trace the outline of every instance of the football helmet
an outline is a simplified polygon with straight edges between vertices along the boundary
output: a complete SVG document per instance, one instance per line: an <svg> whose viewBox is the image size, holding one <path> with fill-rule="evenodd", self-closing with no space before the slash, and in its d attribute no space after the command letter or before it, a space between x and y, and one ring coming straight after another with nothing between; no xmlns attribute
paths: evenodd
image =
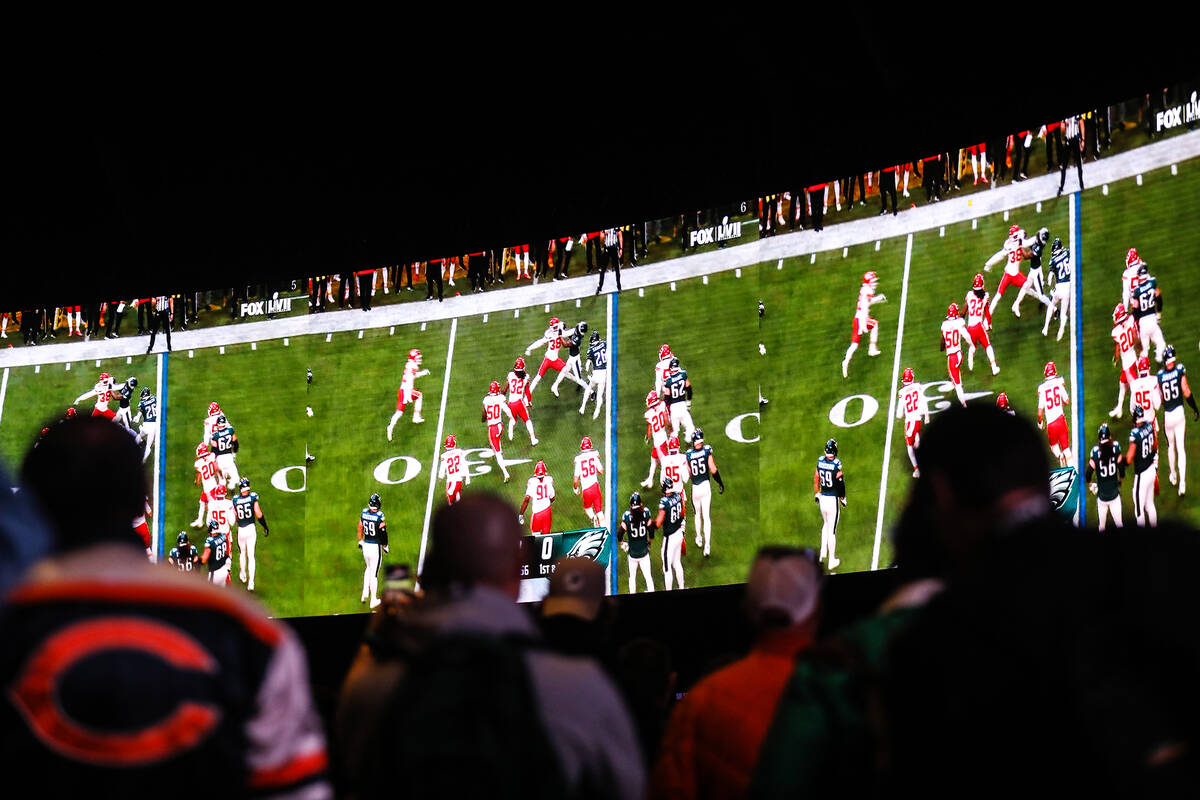
<svg viewBox="0 0 1200 800"><path fill-rule="evenodd" d="M876 272L872 271L866 271L863 276L862 283L865 285L877 285L878 279Z"/></svg>
<svg viewBox="0 0 1200 800"><path fill-rule="evenodd" d="M239 483L240 489L249 489L251 485L250 481L248 477L242 477Z"/></svg>
<svg viewBox="0 0 1200 800"><path fill-rule="evenodd" d="M671 436L668 440L667 445L668 449L668 453L674 454L679 452L679 440L677 436Z"/></svg>
<svg viewBox="0 0 1200 800"><path fill-rule="evenodd" d="M1044 374L1045 378L1051 378L1057 376L1056 366L1052 360L1046 363L1044 370Z"/></svg>
<svg viewBox="0 0 1200 800"><path fill-rule="evenodd" d="M642 505L642 500L639 492L635 491L631 493L629 500L629 506L631 509L641 507Z"/></svg>
<svg viewBox="0 0 1200 800"><path fill-rule="evenodd" d="M374 493L370 496L368 505L370 508L381 509L381 499L379 493Z"/></svg>
<svg viewBox="0 0 1200 800"><path fill-rule="evenodd" d="M99 382L107 382L111 380L110 374L106 372L102 372L99 377Z"/></svg>
<svg viewBox="0 0 1200 800"><path fill-rule="evenodd" d="M450 434L445 437L444 444L445 449L449 450L454 449L457 445L456 440L453 434Z"/></svg>
<svg viewBox="0 0 1200 800"><path fill-rule="evenodd" d="M1098 442L1102 443L1110 440L1111 436L1109 427L1107 423L1103 423L1099 426L1098 433Z"/></svg>
<svg viewBox="0 0 1200 800"><path fill-rule="evenodd" d="M953 319L959 317L959 308L957 303L953 302L949 304L947 311L947 318Z"/></svg>
<svg viewBox="0 0 1200 800"><path fill-rule="evenodd" d="M519 372L523 372L526 368L525 361L523 357L517 357L514 362L514 370Z"/></svg>
<svg viewBox="0 0 1200 800"><path fill-rule="evenodd" d="M651 392L646 395L646 407L650 408L656 405L658 401L658 397L656 393Z"/></svg>
<svg viewBox="0 0 1200 800"><path fill-rule="evenodd" d="M209 403L208 412L209 416L218 415L220 412L219 404L214 401Z"/></svg>
<svg viewBox="0 0 1200 800"><path fill-rule="evenodd" d="M915 379L913 368L909 367L904 369L903 376L903 384L907 385L913 383Z"/></svg>
<svg viewBox="0 0 1200 800"><path fill-rule="evenodd" d="M1126 262L1126 266L1129 267L1140 262L1141 260L1136 249L1137 248L1130 248L1127 253Z"/></svg>
<svg viewBox="0 0 1200 800"><path fill-rule="evenodd" d="M659 354L659 360L663 360L671 355L671 350L669 344L664 344L660 347Z"/></svg>
<svg viewBox="0 0 1200 800"><path fill-rule="evenodd" d="M1127 312L1123 304L1117 304L1114 308L1112 316L1114 323L1120 324L1127 316Z"/></svg>
<svg viewBox="0 0 1200 800"><path fill-rule="evenodd" d="M212 492L213 499L226 499L227 495L226 486L220 482Z"/></svg>
<svg viewBox="0 0 1200 800"><path fill-rule="evenodd" d="M600 335L598 331L592 331L590 338L590 343L594 344L600 341Z"/></svg>
<svg viewBox="0 0 1200 800"><path fill-rule="evenodd" d="M693 443L703 443L703 430L699 427L695 427L693 434Z"/></svg>
<svg viewBox="0 0 1200 800"><path fill-rule="evenodd" d="M1137 274L1139 279L1144 280L1149 279L1149 273L1148 266L1144 263L1139 263L1138 270Z"/></svg>
<svg viewBox="0 0 1200 800"><path fill-rule="evenodd" d="M66 418L74 418L77 414L77 409L73 406L67 408L66 413Z"/></svg>
<svg viewBox="0 0 1200 800"><path fill-rule="evenodd" d="M422 359L422 355L419 349L414 348L409 350L408 356L409 360L416 361L414 362L420 363Z"/></svg>
<svg viewBox="0 0 1200 800"><path fill-rule="evenodd" d="M1009 236L1013 236L1017 235L1020 231L1019 225L1014 224L1009 227Z"/></svg>
<svg viewBox="0 0 1200 800"><path fill-rule="evenodd" d="M1143 419L1144 411L1141 405L1135 405L1132 410L1132 419L1135 424L1140 424Z"/></svg>
<svg viewBox="0 0 1200 800"><path fill-rule="evenodd" d="M207 446L203 443L199 443L196 447L196 454L197 458L203 457L209 453Z"/></svg>
<svg viewBox="0 0 1200 800"><path fill-rule="evenodd" d="M226 417L222 414L217 416L215 423L216 427L221 428L225 427L228 423Z"/></svg>
<svg viewBox="0 0 1200 800"><path fill-rule="evenodd" d="M592 450L592 441L590 436L585 436L581 439L580 448L581 451Z"/></svg>
<svg viewBox="0 0 1200 800"><path fill-rule="evenodd" d="M1052 246L1052 252L1055 253L1059 252L1063 246L1060 238L1056 237L1053 241Z"/></svg>
<svg viewBox="0 0 1200 800"><path fill-rule="evenodd" d="M148 398L151 394L149 387L144 387L141 391L140 395L142 399Z"/></svg>
<svg viewBox="0 0 1200 800"><path fill-rule="evenodd" d="M131 388L136 388L138 385L138 381L136 377L131 376L127 379L126 384Z"/></svg>
<svg viewBox="0 0 1200 800"><path fill-rule="evenodd" d="M1007 410L1010 408L1008 396L1005 392L1001 392L997 398L997 407L1003 410Z"/></svg>
<svg viewBox="0 0 1200 800"><path fill-rule="evenodd" d="M669 364L670 369L674 370L678 370L680 366L680 362L679 362L678 358L673 356L670 361Z"/></svg>
<svg viewBox="0 0 1200 800"><path fill-rule="evenodd" d="M550 327L555 328L559 327L561 324L560 320L556 317L552 317L549 323Z"/></svg>
<svg viewBox="0 0 1200 800"><path fill-rule="evenodd" d="M1037 235L1038 239L1043 245L1049 241L1049 231L1047 227L1043 227L1038 230Z"/></svg>
<svg viewBox="0 0 1200 800"><path fill-rule="evenodd" d="M189 538L186 531L180 531L177 537L177 546L182 547L187 547L190 543Z"/></svg>
<svg viewBox="0 0 1200 800"><path fill-rule="evenodd" d="M576 326L576 331L581 335L586 334L589 329L588 323L585 321L580 321Z"/></svg>
<svg viewBox="0 0 1200 800"><path fill-rule="evenodd" d="M674 485L672 481L669 477L664 476L662 479L660 484L662 492L665 494L671 492Z"/></svg>
<svg viewBox="0 0 1200 800"><path fill-rule="evenodd" d="M1139 376L1145 376L1149 374L1150 364L1147 356L1143 356L1137 360L1137 368Z"/></svg>
<svg viewBox="0 0 1200 800"><path fill-rule="evenodd" d="M535 464L534 473L535 477L545 477L547 473L547 469L544 461L540 460Z"/></svg>
<svg viewBox="0 0 1200 800"><path fill-rule="evenodd" d="M1176 361L1176 352L1174 347L1172 344L1168 344L1163 352L1164 362L1169 366L1171 362Z"/></svg>
<svg viewBox="0 0 1200 800"><path fill-rule="evenodd" d="M838 451L838 446L836 441L833 437L827 440L825 447L825 455L836 456Z"/></svg>
<svg viewBox="0 0 1200 800"><path fill-rule="evenodd" d="M208 528L211 533L217 533L219 526L216 520L211 520L208 524Z"/></svg>
<svg viewBox="0 0 1200 800"><path fill-rule="evenodd" d="M501 392L501 384L497 381L491 381L489 388L489 393L493 394L497 394Z"/></svg>
<svg viewBox="0 0 1200 800"><path fill-rule="evenodd" d="M977 290L984 288L984 278L981 273L977 273L973 278L972 289Z"/></svg>

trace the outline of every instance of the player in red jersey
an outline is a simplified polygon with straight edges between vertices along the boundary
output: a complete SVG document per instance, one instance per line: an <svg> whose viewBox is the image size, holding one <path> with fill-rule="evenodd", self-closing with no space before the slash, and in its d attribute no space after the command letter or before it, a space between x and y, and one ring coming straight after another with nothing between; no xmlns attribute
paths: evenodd
<svg viewBox="0 0 1200 800"><path fill-rule="evenodd" d="M585 435L580 442L580 453L574 457L573 487L576 494L582 493L583 507L592 524L598 527L603 526L603 502L598 476L604 471L601 456L592 446L591 438Z"/></svg>
<svg viewBox="0 0 1200 800"><path fill-rule="evenodd" d="M852 321L851 342L845 354L842 364L843 378L848 377L848 367L851 359L858 346L861 334L869 332L869 356L879 356L881 352L877 346L879 329L877 320L870 316L869 310L872 305L886 301L886 296L882 294L875 295L878 284L877 274L873 271L869 271L864 274L857 301L855 315Z"/></svg>
<svg viewBox="0 0 1200 800"><path fill-rule="evenodd" d="M550 319L550 324L543 336L528 346L525 350L525 355L529 356L533 349L543 344L546 344L546 353L536 375L529 386L530 397L544 374L549 369L561 372L566 364L559 356L559 352L563 345L563 335L564 325L557 317Z"/></svg>
<svg viewBox="0 0 1200 800"><path fill-rule="evenodd" d="M1001 392L997 398L997 405L998 409L1011 416L1015 416L1016 412L1011 406L1007 395L1005 392Z"/></svg>
<svg viewBox="0 0 1200 800"><path fill-rule="evenodd" d="M552 521L551 504L555 498L555 494L552 477L548 475L544 461L539 460L535 465L534 476L528 480L525 495L521 505L518 519L520 524L524 524L524 514L532 501L531 531L534 534L544 535L551 533Z"/></svg>
<svg viewBox="0 0 1200 800"><path fill-rule="evenodd" d="M114 380L107 372L103 372L92 390L86 392L75 399L71 405L76 405L86 399L92 397L96 398L92 416L102 416L110 420L114 419L116 412L109 408L109 404L113 399L115 389Z"/></svg>
<svg viewBox="0 0 1200 800"><path fill-rule="evenodd" d="M1038 389L1038 428L1045 426L1051 450L1058 459L1060 466L1069 466L1071 459L1070 443L1064 408L1070 402L1063 377L1058 377L1055 364L1051 361L1046 364L1044 370L1045 379Z"/></svg>
<svg viewBox="0 0 1200 800"><path fill-rule="evenodd" d="M144 513L133 520L133 529L137 532L143 543L147 557L152 558L151 533L146 519L153 516L153 510L147 497L144 502Z"/></svg>
<svg viewBox="0 0 1200 800"><path fill-rule="evenodd" d="M1130 248L1127 253L1124 270L1121 277L1122 285L1122 306L1128 310L1131 304L1133 283L1137 279L1140 267L1145 263L1140 257L1136 248Z"/></svg>
<svg viewBox="0 0 1200 800"><path fill-rule="evenodd" d="M467 468L465 454L457 445L454 435L450 434L445 437L444 444L444 451L441 456L438 477L446 479L446 496L448 505L460 501L464 483L469 485L470 481L469 469Z"/></svg>
<svg viewBox="0 0 1200 800"><path fill-rule="evenodd" d="M492 381L489 387L489 392L483 399L483 409L481 416L482 421L488 426L488 441L496 459L497 464L504 477L504 481L508 482L510 478L502 454L502 435L503 417L507 415L511 427L513 423L512 412L505 400L501 385L498 381Z"/></svg>
<svg viewBox="0 0 1200 800"><path fill-rule="evenodd" d="M201 488L197 519L191 523L192 527L199 528L203 526L208 507L209 501L217 487L220 475L215 456L204 443L199 443L196 448L194 466L196 471L195 485Z"/></svg>
<svg viewBox="0 0 1200 800"><path fill-rule="evenodd" d="M1137 344L1141 335L1133 317L1127 313L1125 306L1119 304L1114 309L1112 317L1114 324L1111 333L1114 344L1114 363L1119 359L1121 370L1119 381L1119 395L1117 405L1109 412L1111 417L1120 417L1124 403L1126 386L1132 383L1137 377L1136 363L1137 359Z"/></svg>
<svg viewBox="0 0 1200 800"><path fill-rule="evenodd" d="M650 470L646 480L641 485L647 489L653 485L656 466L668 453L667 440L669 425L669 415L666 404L652 391L646 398L646 409L643 416L647 423L646 441L652 442L652 446L650 458Z"/></svg>
<svg viewBox="0 0 1200 800"><path fill-rule="evenodd" d="M897 418L903 417L905 421L904 435L908 454L913 467L913 477L919 477L916 452L919 447L922 422L929 423L929 410L920 384L916 382L913 368L905 368L903 375L903 385L899 395L900 403L896 413Z"/></svg>
<svg viewBox="0 0 1200 800"><path fill-rule="evenodd" d="M962 405L966 407L966 400L961 380L960 368L962 359L961 354L961 346L964 339L968 341L970 335L964 322L959 315L959 310L956 303L951 303L948 308L946 319L941 323L941 342L940 349L947 353L947 368L956 393Z"/></svg>
<svg viewBox="0 0 1200 800"><path fill-rule="evenodd" d="M403 371L401 384L397 392L397 398L396 409L387 426L387 440L392 441L394 427L402 416L407 404L411 402L415 406L412 418L413 423L421 423L425 420L421 415L423 396L421 392L415 389L415 380L429 374L429 370L421 368L422 355L419 349L413 348L408 352L408 358Z"/></svg>
<svg viewBox="0 0 1200 800"><path fill-rule="evenodd" d="M974 357L977 345L984 347L994 376L1000 372L988 334L991 324L991 312L988 302L989 295L985 288L983 274L977 273L974 277L972 288L967 294L965 300L967 312L967 329L969 333L970 348L968 354L968 368L973 371Z"/></svg>
<svg viewBox="0 0 1200 800"><path fill-rule="evenodd" d="M514 362L513 370L507 374L508 397L507 399L510 412L508 430L508 439L512 440L516 419L524 422L530 437L531 445L537 446L538 442L528 410L529 406L532 405L530 385L524 358L518 357Z"/></svg>
<svg viewBox="0 0 1200 800"><path fill-rule="evenodd" d="M1032 240L1027 241L1024 230L1014 223L1009 230L1009 235L1002 248L985 263L985 271L990 271L991 267L1001 260L1006 260L1005 271L995 295L990 304L990 312L994 314L995 308L1009 285L1024 288L1027 278L1021 271L1021 261L1028 257L1028 247ZM1020 317L1018 305L1021 298L1020 292L1013 306L1013 314ZM1050 300L1039 292L1034 295L1044 303L1048 304Z"/></svg>

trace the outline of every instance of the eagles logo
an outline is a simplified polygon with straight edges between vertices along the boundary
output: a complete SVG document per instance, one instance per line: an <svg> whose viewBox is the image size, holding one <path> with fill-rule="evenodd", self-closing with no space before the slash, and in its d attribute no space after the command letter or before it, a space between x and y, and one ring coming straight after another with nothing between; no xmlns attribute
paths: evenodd
<svg viewBox="0 0 1200 800"><path fill-rule="evenodd" d="M1073 467L1052 472L1050 478L1050 493L1049 497L1052 509L1058 511L1067 501L1070 496L1072 487L1077 478L1077 470Z"/></svg>
<svg viewBox="0 0 1200 800"><path fill-rule="evenodd" d="M600 555L607 541L608 533L607 529L595 529L581 535L568 553L566 557L581 557L596 561Z"/></svg>

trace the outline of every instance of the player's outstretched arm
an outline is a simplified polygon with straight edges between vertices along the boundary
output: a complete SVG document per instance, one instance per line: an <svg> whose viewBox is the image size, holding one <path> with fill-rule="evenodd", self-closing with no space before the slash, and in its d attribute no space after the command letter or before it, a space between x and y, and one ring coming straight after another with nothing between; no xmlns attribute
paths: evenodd
<svg viewBox="0 0 1200 800"><path fill-rule="evenodd" d="M548 338L544 336L531 343L525 350L524 353L527 356L531 354L532 350L548 342Z"/></svg>
<svg viewBox="0 0 1200 800"><path fill-rule="evenodd" d="M73 401L72 405L76 405L84 400L97 395L97 391L94 389L83 394L78 397Z"/></svg>

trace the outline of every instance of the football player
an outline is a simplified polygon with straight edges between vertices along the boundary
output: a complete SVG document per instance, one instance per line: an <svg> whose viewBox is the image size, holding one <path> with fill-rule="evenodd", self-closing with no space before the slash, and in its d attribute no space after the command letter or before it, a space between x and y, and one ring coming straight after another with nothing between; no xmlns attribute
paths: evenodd
<svg viewBox="0 0 1200 800"><path fill-rule="evenodd" d="M180 531L177 537L177 545L170 550L168 556L168 563L182 572L192 572L200 561L200 557L196 548L190 542L186 531Z"/></svg>
<svg viewBox="0 0 1200 800"><path fill-rule="evenodd" d="M519 419L525 423L531 444L535 447L538 443L528 409L532 404L530 384L524 359L519 357L514 360L513 370L509 372L507 377L508 393L508 406L510 411L508 429L508 437L511 442L513 438L515 420Z"/></svg>
<svg viewBox="0 0 1200 800"><path fill-rule="evenodd" d="M582 499L584 510L592 524L597 527L603 527L603 504L598 475L604 471L602 460L599 453L592 446L592 439L585 435L580 442L580 452L574 458L573 486L575 494L582 492Z"/></svg>
<svg viewBox="0 0 1200 800"><path fill-rule="evenodd" d="M659 353L659 358L655 366L655 394L661 397L663 395L666 376L670 368L671 359L674 357L669 344L664 343L660 348Z"/></svg>
<svg viewBox="0 0 1200 800"><path fill-rule="evenodd" d="M946 352L948 373L954 386L955 391L962 406L966 407L965 393L962 385L960 369L961 365L961 348L963 339L970 340L970 335L964 322L959 315L959 310L956 303L951 303L948 307L946 319L941 323L941 342L940 349Z"/></svg>
<svg viewBox="0 0 1200 800"><path fill-rule="evenodd" d="M1047 336L1053 315L1057 305L1059 316L1059 331L1056 340L1061 341L1067 324L1071 305L1071 291L1072 271L1070 249L1063 246L1059 238L1055 238L1052 244L1052 251L1050 265L1050 273L1055 279L1054 287L1046 313L1043 335Z"/></svg>
<svg viewBox="0 0 1200 800"><path fill-rule="evenodd" d="M670 362L670 367L664 381L664 393L669 415L671 434L677 437L682 431L687 442L691 442L695 427L690 414L692 398L692 387L686 371L680 368L678 359L673 356Z"/></svg>
<svg viewBox="0 0 1200 800"><path fill-rule="evenodd" d="M1031 294L1044 304L1050 306L1050 299L1042 292L1044 280L1042 265L1042 256L1045 247L1049 242L1049 230L1044 227L1037 232L1035 236L1024 242L1028 250L1030 265L1025 283L1021 286L1012 308L1015 315L1020 318L1019 308L1022 298L1027 294Z"/></svg>
<svg viewBox="0 0 1200 800"><path fill-rule="evenodd" d="M1000 372L988 334L991 325L991 312L988 303L989 295L985 288L983 275L978 273L974 276L972 288L967 294L965 300L967 311L967 328L969 336L968 368L973 371L974 357L977 345L984 347L994 376Z"/></svg>
<svg viewBox="0 0 1200 800"><path fill-rule="evenodd" d="M1126 462L1132 465L1134 473L1133 484L1133 497L1136 525L1141 526L1148 525L1152 527L1157 526L1157 516L1154 498L1155 485L1157 481L1157 438L1153 427L1148 420L1144 418L1141 406L1135 406L1133 410L1134 427L1131 431L1129 439L1129 447L1125 457Z"/></svg>
<svg viewBox="0 0 1200 800"><path fill-rule="evenodd" d="M403 371L401 384L397 393L397 399L396 410L392 416L387 427L387 439L391 441L395 425L402 416L407 404L411 402L414 406L412 421L416 424L422 423L425 419L421 416L423 393L415 389L415 380L430 374L428 370L421 368L422 355L419 349L413 348L408 352L408 358Z"/></svg>
<svg viewBox="0 0 1200 800"><path fill-rule="evenodd" d="M580 408L580 414L585 413L586 406L591 395L595 391L596 403L592 419L597 419L601 409L607 380L607 342L603 340L598 332L591 333L587 356L587 364L589 372L589 378Z"/></svg>
<svg viewBox="0 0 1200 800"><path fill-rule="evenodd" d="M652 443L649 472L647 478L640 484L645 488L650 488L654 482L655 467L667 454L667 439L669 424L668 412L665 403L660 400L657 394L650 392L646 398L646 409L643 414L647 424L645 441Z"/></svg>
<svg viewBox="0 0 1200 800"><path fill-rule="evenodd" d="M1122 305L1127 311L1130 307L1132 298L1132 285L1138 274L1139 268L1145 263L1138 254L1136 248L1130 248L1127 253L1124 270L1121 277L1122 283Z"/></svg>
<svg viewBox="0 0 1200 800"><path fill-rule="evenodd" d="M680 443L678 437L673 435L668 438L667 447L667 455L661 459L661 475L671 479L673 492L680 495L684 510L684 519L681 523L681 531L686 535L686 513L688 496L684 483L690 479L690 471L686 456L680 452ZM697 530L697 546L701 546L701 539Z"/></svg>
<svg viewBox="0 0 1200 800"><path fill-rule="evenodd" d="M112 420L115 416L115 412L109 409L109 404L112 400L114 395L114 379L106 372L102 372L93 389L81 395L74 400L72 405L77 405L84 400L92 397L96 397L92 416L102 416Z"/></svg>
<svg viewBox="0 0 1200 800"><path fill-rule="evenodd" d="M206 537L201 562L209 567L207 578L209 582L219 586L226 586L229 582L229 543L227 535L221 532L217 523L214 519L208 526L208 536Z"/></svg>
<svg viewBox="0 0 1200 800"><path fill-rule="evenodd" d="M137 378L131 376L117 388L118 409L115 416L115 421L121 424L129 431L133 433L131 421L131 400L134 390L138 384Z"/></svg>
<svg viewBox="0 0 1200 800"><path fill-rule="evenodd" d="M240 476L236 467L235 455L240 447L234 427L228 424L226 417L222 414L217 417L216 424L211 437L211 445L216 455L217 464L220 471L222 480L228 488L235 489L240 483Z"/></svg>
<svg viewBox="0 0 1200 800"><path fill-rule="evenodd" d="M551 390L555 396L559 396L558 388L564 378L568 378L577 384L582 389L588 388L587 383L582 380L581 373L581 366L580 349L588 330L588 324L585 320L573 327L565 340L568 347L569 354L564 368L560 370L559 374L552 385Z"/></svg>
<svg viewBox="0 0 1200 800"><path fill-rule="evenodd" d="M383 553L389 552L387 529L385 516L381 509L381 499L378 493L373 493L369 499L368 507L362 510L358 524L357 535L357 545L362 551L365 564L362 593L360 601L364 603L370 601L370 608L376 608L381 602L378 597L378 572L381 560L381 549Z"/></svg>
<svg viewBox="0 0 1200 800"><path fill-rule="evenodd" d="M922 422L929 424L929 410L920 384L916 382L913 369L909 367L903 371L903 384L899 394L899 403L896 418L903 416L905 423L904 435L908 454L913 467L913 477L919 477L919 473L916 452L920 445L920 433Z"/></svg>
<svg viewBox="0 0 1200 800"><path fill-rule="evenodd" d="M633 492L630 497L628 510L624 512L616 534L621 548L628 555L629 594L636 593L636 573L641 572L647 592L653 592L654 588L649 553L649 546L653 536L650 511L644 507L639 492Z"/></svg>
<svg viewBox="0 0 1200 800"><path fill-rule="evenodd" d="M219 471L215 457L203 442L196 446L194 466L196 472L195 485L201 487L199 505L197 518L191 523L191 527L200 528L203 524L209 502L218 484Z"/></svg>
<svg viewBox="0 0 1200 800"><path fill-rule="evenodd" d="M202 441L207 448L209 446L213 430L215 429L217 417L224 414L215 400L209 403L208 414L204 421L204 431Z"/></svg>
<svg viewBox="0 0 1200 800"><path fill-rule="evenodd" d="M662 497L659 503L659 511L651 527L662 529L660 552L663 568L665 588L670 591L673 587L673 581L677 581L680 589L686 589L682 561L684 535L683 530L684 507L681 496L673 491L673 485L669 478L664 477L661 482Z"/></svg>
<svg viewBox="0 0 1200 800"><path fill-rule="evenodd" d="M550 324L543 336L529 345L525 350L525 356L529 356L533 349L543 344L547 345L544 358L538 370L529 387L530 398L539 381L548 369L553 369L560 372L565 368L565 362L558 356L563 343L564 324L556 317L550 319Z"/></svg>
<svg viewBox="0 0 1200 800"><path fill-rule="evenodd" d="M1168 344L1164 350L1164 367L1157 372L1157 380L1164 411L1164 428L1168 451L1169 481L1178 487L1178 495L1183 496L1186 490L1186 450L1184 445L1185 419L1183 405L1185 400L1192 410L1194 421L1200 420L1200 411L1188 385L1185 367L1177 361L1174 346Z"/></svg>
<svg viewBox="0 0 1200 800"><path fill-rule="evenodd" d="M469 469L467 468L465 454L457 445L456 439L452 433L445 437L444 444L444 451L441 456L439 465L438 478L446 478L446 496L447 504L453 504L461 500L461 496L464 485L470 483Z"/></svg>
<svg viewBox="0 0 1200 800"><path fill-rule="evenodd" d="M257 534L256 521L262 525L265 537L269 536L269 527L262 511L257 493L251 490L251 484L248 478L242 477L239 482L239 493L232 502L237 523L237 542L239 549L239 559L240 579L252 593L255 589L256 563L255 555Z"/></svg>
<svg viewBox="0 0 1200 800"><path fill-rule="evenodd" d="M997 397L997 408L1011 416L1015 416L1016 412L1011 406L1007 395L1005 392L1001 392Z"/></svg>
<svg viewBox="0 0 1200 800"><path fill-rule="evenodd" d="M691 447L686 453L688 475L692 485L692 501L695 512L695 521L697 545L703 547L703 552L706 557L710 555L712 533L711 500L712 493L709 476L718 484L718 493L723 494L725 490L723 480L717 468L712 448L705 443L702 429L696 427Z"/></svg>
<svg viewBox="0 0 1200 800"><path fill-rule="evenodd" d="M146 442L143 459L143 464L147 460L157 438L158 429L157 410L157 400L148 387L142 389L138 406L138 412L134 417L134 421L139 423L139 431L137 435L137 440Z"/></svg>
<svg viewBox="0 0 1200 800"><path fill-rule="evenodd" d="M877 356L882 353L878 348L878 322L870 316L870 306L887 300L885 294L875 294L878 284L877 274L872 270L864 273L856 305L855 315L852 322L851 342L847 349L842 364L843 378L848 377L848 366L863 333L869 332L869 356Z"/></svg>
<svg viewBox="0 0 1200 800"><path fill-rule="evenodd" d="M1114 364L1120 359L1121 371L1119 382L1119 395L1117 404L1109 413L1111 417L1119 417L1124 403L1126 386L1136 379L1136 364L1137 356L1136 347L1139 336L1136 321L1127 313L1124 305L1116 305L1112 314L1114 325L1110 334L1115 344L1114 357Z"/></svg>
<svg viewBox="0 0 1200 800"><path fill-rule="evenodd" d="M1091 492L1097 496L1098 516L1098 530L1105 531L1107 517L1111 514L1116 528L1123 528L1123 522L1120 492L1120 484L1125 472L1125 459L1119 448L1112 440L1108 424L1100 425L1098 432L1098 444L1092 448L1085 471L1085 478Z"/></svg>
<svg viewBox="0 0 1200 800"><path fill-rule="evenodd" d="M1057 375L1056 366L1052 360L1044 366L1044 380L1038 388L1038 429L1045 427L1051 449L1058 460L1060 466L1068 466L1071 460L1069 435L1063 406L1070 402L1063 378Z"/></svg>
<svg viewBox="0 0 1200 800"><path fill-rule="evenodd" d="M219 530L229 543L230 552L232 552L232 530L235 514L233 503L229 498L224 484L218 484L211 495L207 510L207 519L210 529L213 522L217 524Z"/></svg>
<svg viewBox="0 0 1200 800"><path fill-rule="evenodd" d="M513 422L512 412L505 400L501 385L498 381L492 381L489 387L489 392L483 399L483 410L481 414L481 419L488 427L488 440L498 466L504 477L504 482L508 482L510 478L502 454L502 435L503 417L508 416L510 428Z"/></svg>
<svg viewBox="0 0 1200 800"><path fill-rule="evenodd" d="M518 518L519 523L523 525L525 512L532 500L531 518L531 533L544 535L551 533L552 521L551 504L556 498L552 477L548 475L544 461L540 460L535 464L534 475L527 482L526 492L521 505Z"/></svg>
<svg viewBox="0 0 1200 800"><path fill-rule="evenodd" d="M139 535L143 543L147 557L153 560L153 556L151 542L151 535L147 521L147 518L153 516L153 509L147 497L144 502L144 512L133 520L133 528Z"/></svg>
<svg viewBox="0 0 1200 800"><path fill-rule="evenodd" d="M1137 377L1130 383L1130 412L1135 405L1140 405L1144 412L1143 416L1151 421L1156 432L1160 432L1157 420L1156 412L1162 405L1162 401L1157 376L1150 374L1150 366L1148 357L1142 356L1137 363Z"/></svg>
<svg viewBox="0 0 1200 800"><path fill-rule="evenodd" d="M1130 301L1132 314L1137 322L1140 338L1142 356L1148 356L1151 341L1155 346L1155 360L1162 364L1165 341L1159 322L1163 303L1161 291L1155 278L1150 274L1146 265L1143 263L1138 266L1138 273L1131 284L1131 296Z"/></svg>
<svg viewBox="0 0 1200 800"><path fill-rule="evenodd" d="M821 541L819 559L824 561L828 554L828 567L831 571L841 563L835 556L837 523L840 515L840 508L847 505L842 464L837 455L838 449L836 440L831 438L826 442L824 455L819 458L814 473L814 501L818 504L822 518Z"/></svg>

